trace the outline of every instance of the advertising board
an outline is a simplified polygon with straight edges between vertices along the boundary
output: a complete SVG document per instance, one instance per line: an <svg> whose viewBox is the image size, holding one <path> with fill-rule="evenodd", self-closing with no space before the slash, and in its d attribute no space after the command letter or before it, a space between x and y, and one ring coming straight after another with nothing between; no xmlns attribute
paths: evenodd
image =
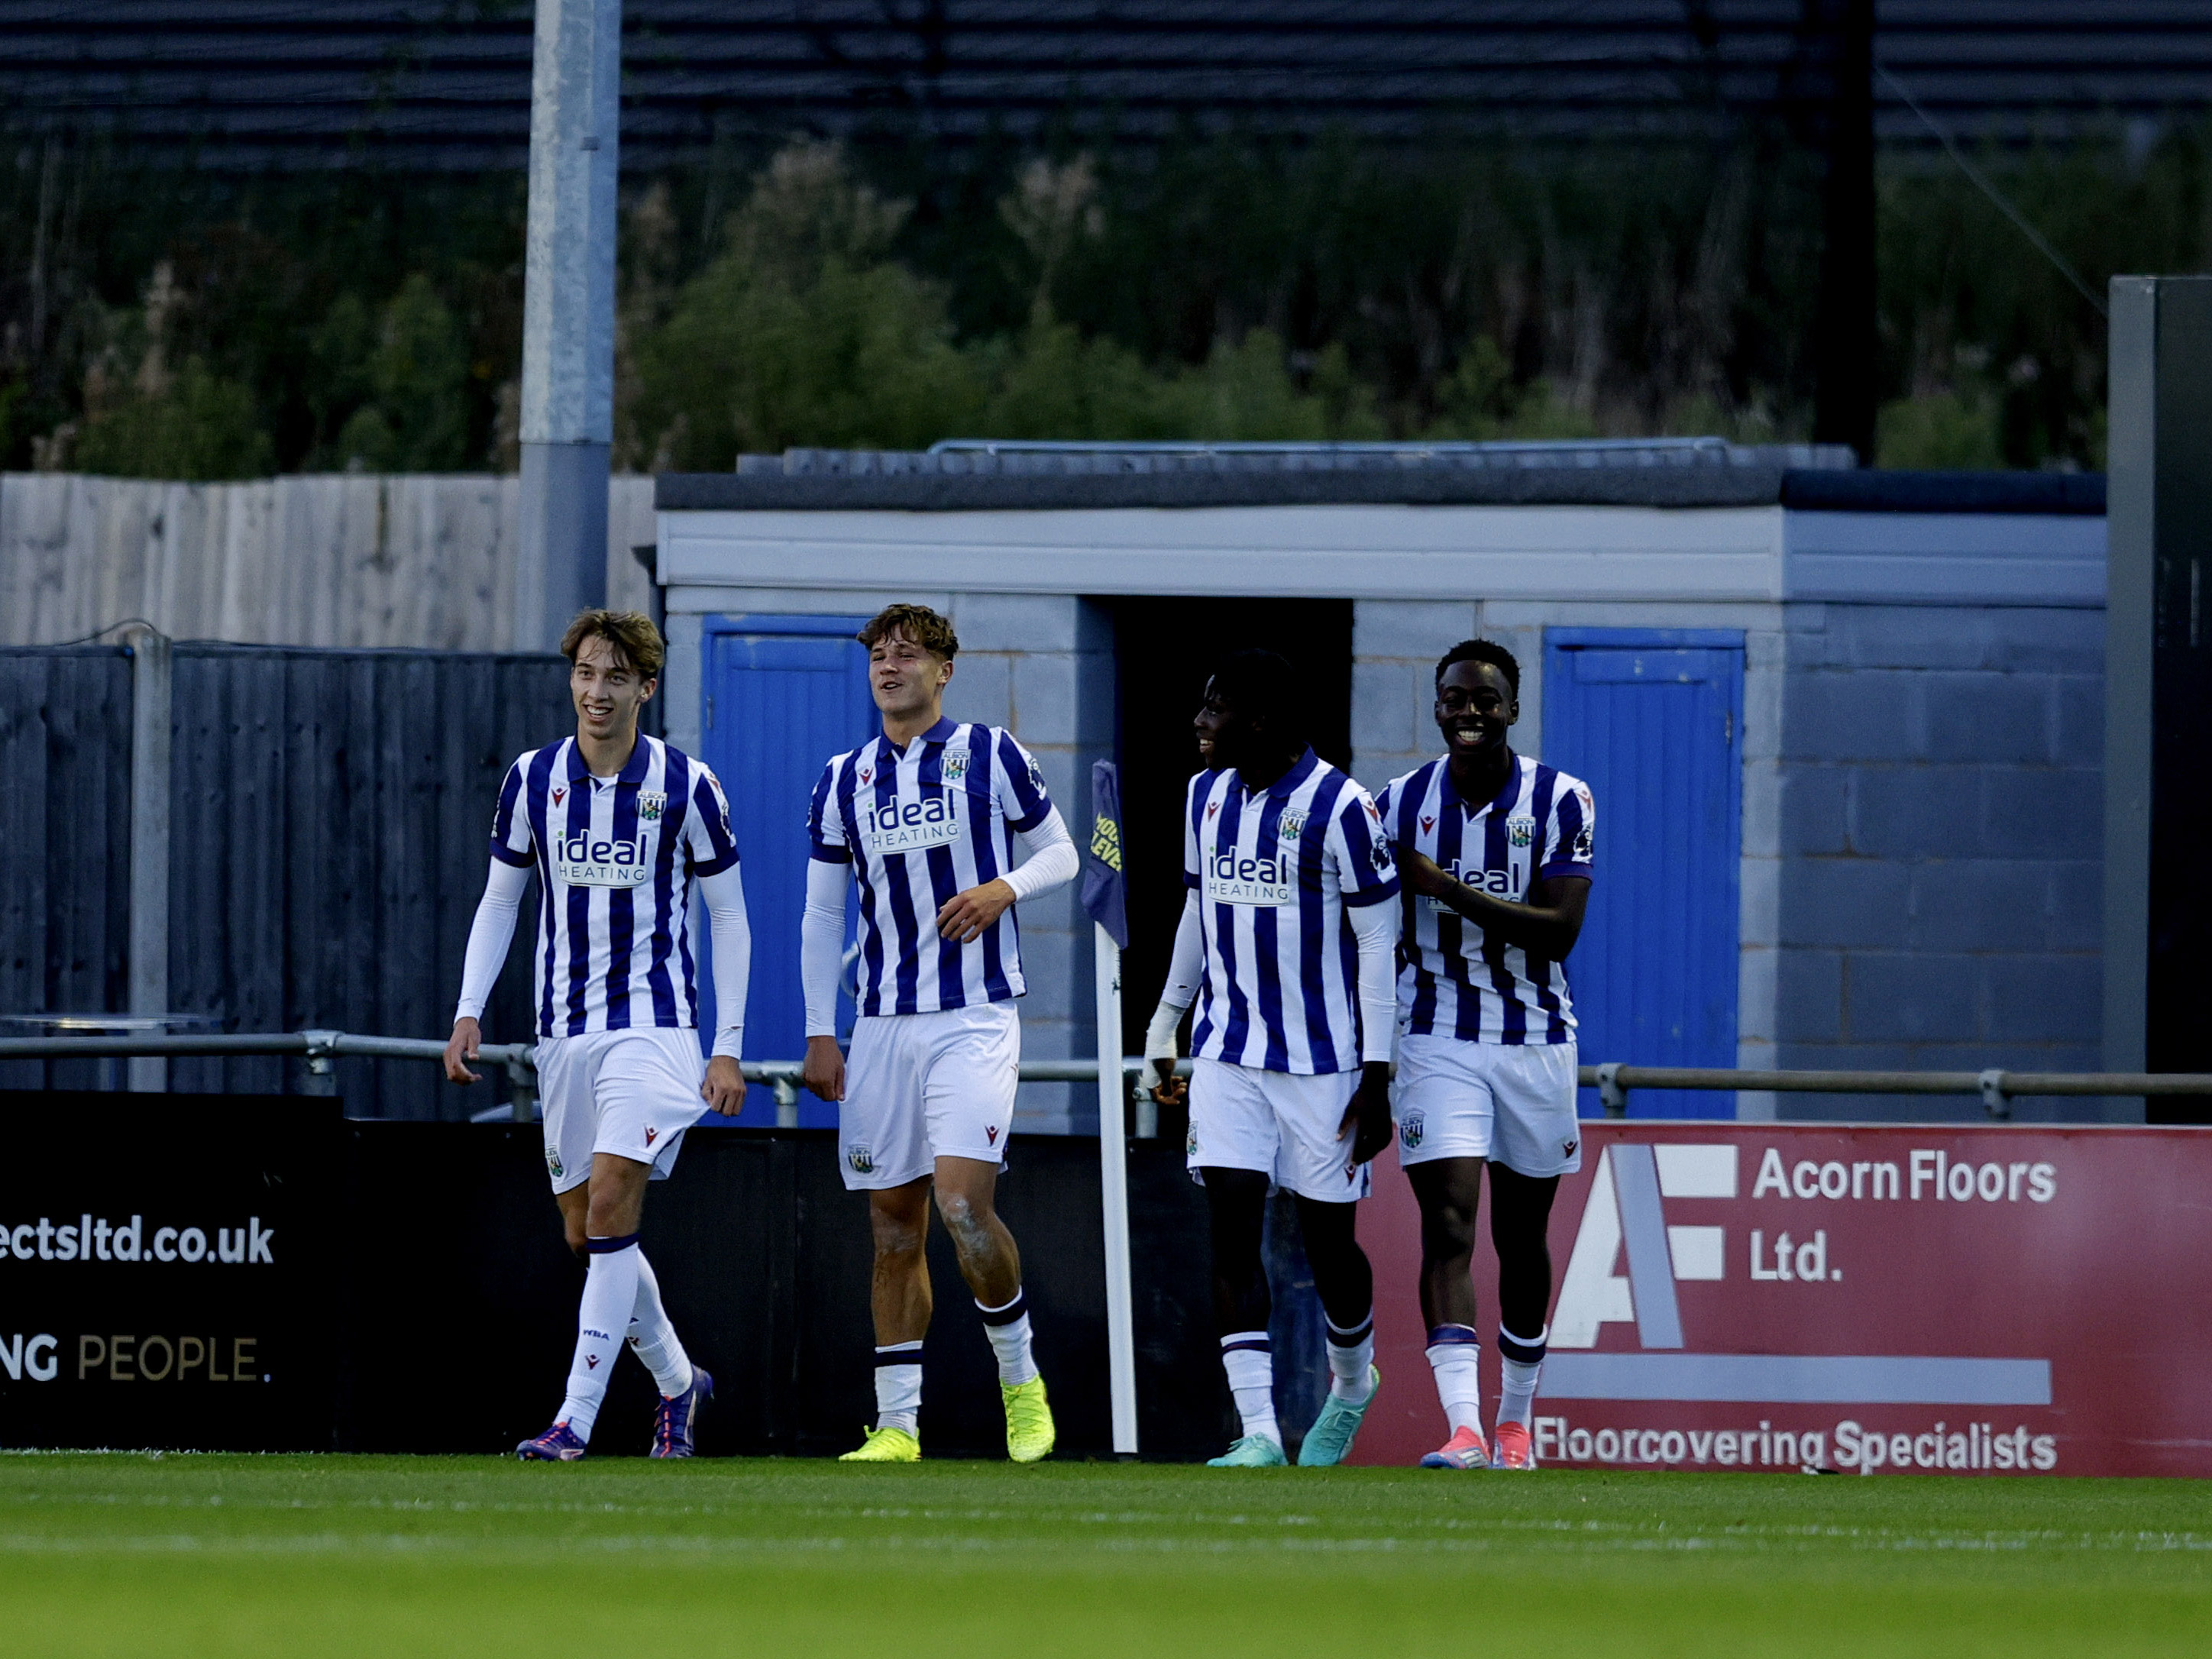
<svg viewBox="0 0 2212 1659"><path fill-rule="evenodd" d="M2212 1476L2212 1132L2134 1127L1681 1123L1587 1122L1581 1172L1562 1180L1549 1231L1555 1286L1547 1357L1533 1424L1540 1462L1577 1468ZM1378 1352L1386 1387L1358 1443L1356 1462L1407 1463L1444 1440L1413 1292L1419 1261L1418 1210L1391 1152L1360 1222L1376 1271ZM1484 1347L1486 1417L1497 1401L1495 1262L1484 1217L1474 1270Z"/></svg>
<svg viewBox="0 0 2212 1659"><path fill-rule="evenodd" d="M332 1310L341 1297L334 1253L339 1103L332 1098L6 1091L0 1101L9 1130L9 1156L0 1166L0 1445L269 1450L327 1449L331 1443Z"/></svg>

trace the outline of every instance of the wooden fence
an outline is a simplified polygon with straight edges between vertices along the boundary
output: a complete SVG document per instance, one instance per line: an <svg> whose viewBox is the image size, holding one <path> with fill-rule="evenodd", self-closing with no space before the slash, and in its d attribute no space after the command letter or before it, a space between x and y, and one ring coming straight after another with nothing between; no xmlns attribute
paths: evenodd
<svg viewBox="0 0 2212 1659"><path fill-rule="evenodd" d="M519 752L573 729L563 663L553 656L186 645L174 651L167 933L170 1012L210 1017L227 1031L334 1028L405 1036L449 1030L467 933L484 880L489 830L503 769ZM128 1007L132 678L121 647L0 651L0 1014L118 1012ZM456 1118L503 1097L501 1085L461 1091L420 1061L339 1060L338 1089L356 1115ZM169 1086L185 1091L268 1092L302 1085L301 1062L270 1058L177 1060ZM484 1024L498 1040L532 1040L528 954L536 906L534 888ZM90 1087L100 1080L97 1060L0 1060L0 1088Z"/></svg>
<svg viewBox="0 0 2212 1659"><path fill-rule="evenodd" d="M514 477L325 475L231 483L190 484L61 474L0 474L0 646L46 645L84 639L128 617L142 617L173 638L253 644L497 652L513 648L513 579L520 512L520 483ZM611 480L606 592L612 605L647 610L651 583L630 550L654 540L652 478L624 476Z"/></svg>

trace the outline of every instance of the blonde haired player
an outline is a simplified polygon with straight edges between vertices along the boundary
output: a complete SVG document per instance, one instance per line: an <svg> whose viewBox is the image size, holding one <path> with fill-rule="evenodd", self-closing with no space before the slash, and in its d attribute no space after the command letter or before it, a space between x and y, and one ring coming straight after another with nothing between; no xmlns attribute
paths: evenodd
<svg viewBox="0 0 2212 1659"><path fill-rule="evenodd" d="M538 947L532 951L546 1165L569 1246L589 1261L566 1396L550 1428L516 1448L523 1461L568 1461L583 1456L624 1338L653 1374L660 1395L650 1452L656 1458L691 1455L697 1413L714 1392L711 1376L691 1363L670 1321L637 1237L647 1182L670 1174L686 1129L707 1110L736 1115L746 1091L738 1066L750 942L726 802L719 782L704 765L638 730L639 714L655 690L665 650L654 624L639 613L587 610L574 619L562 641L578 725L574 738L520 755L506 773L494 822L489 882L471 928L456 1023L444 1060L451 1080L472 1084L483 1008L507 953L520 900L533 868L541 884ZM720 1023L702 1076L688 913L695 884L709 915Z"/></svg>

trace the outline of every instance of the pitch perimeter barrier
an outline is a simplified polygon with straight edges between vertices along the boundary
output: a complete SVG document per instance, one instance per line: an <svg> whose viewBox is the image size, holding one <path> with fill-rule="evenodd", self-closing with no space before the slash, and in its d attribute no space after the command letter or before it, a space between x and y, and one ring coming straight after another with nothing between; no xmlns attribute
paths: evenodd
<svg viewBox="0 0 2212 1659"><path fill-rule="evenodd" d="M1975 1072L1773 1070L1666 1067L1608 1062L1579 1067L1578 1086L1598 1089L1607 1117L1625 1117L1631 1090L1701 1091L1979 1097L1990 1118L2005 1119L2014 1098L2036 1097L2107 1097L2212 1096L2212 1073L2027 1073L1993 1068ZM302 1056L312 1076L328 1077L337 1058L441 1060L443 1041L363 1036L330 1030L268 1034L136 1034L0 1038L0 1060L163 1057ZM741 1064L747 1080L769 1085L779 1100L780 1127L790 1127L803 1061L757 1060ZM533 1044L483 1044L479 1053L483 1064L504 1067L518 1096L535 1100ZM1099 1075L1097 1060L1023 1060L1020 1079L1032 1082L1091 1082ZM1125 1076L1134 1078L1145 1061L1129 1055L1121 1061ZM512 1115L504 1105L477 1116L479 1122ZM1186 1077L1191 1069L1186 1059L1176 1069Z"/></svg>
<svg viewBox="0 0 2212 1659"><path fill-rule="evenodd" d="M1558 1291L1536 1431L1540 1456L1567 1466L2212 1475L2212 1137L2197 1129L1978 1123L1883 1125L1590 1121L1552 1217ZM581 1269L561 1242L531 1125L345 1120L336 1097L40 1092L0 1095L16 1154L0 1168L0 1444L496 1451L544 1426L565 1373ZM708 1121L686 1136L684 1179L657 1189L645 1233L673 1315L721 1389L701 1436L708 1452L827 1453L850 1446L872 1411L866 1215L842 1184L834 1132L723 1127ZM1216 1452L1232 1431L1208 1305L1205 1209L1175 1139L1127 1139L1139 1413L1147 1455L1179 1459ZM1018 1136L1000 1202L1020 1237L1066 1455L1104 1454L1111 1445L1098 1146L1093 1137ZM1375 1261L1384 1389L1358 1442L1357 1462L1405 1463L1443 1438L1415 1300L1419 1219L1394 1146L1383 1153L1359 1231ZM1614 1094L1644 1086L2010 1095L2212 1092L2212 1077L2114 1074L1753 1073L1602 1066ZM988 1347L966 1297L947 1295L929 1336L927 1431L933 1452L992 1454L1000 1434ZM266 1053L434 1059L441 1042L313 1033L7 1039L0 1054ZM1318 1313L1287 1216L1270 1217L1280 1417L1295 1437L1324 1387ZM652 1400L642 1371L619 1367L597 1448L641 1450ZM1477 1230L1487 1388L1495 1397L1494 1260ZM1026 1077L1093 1078L1091 1061L1030 1061ZM789 1091L798 1062L748 1064L753 1079ZM485 1063L527 1070L526 1047L486 1045ZM440 1308L431 1350L421 1350L424 1290ZM931 1255L939 1284L957 1283L941 1234ZM466 1380L495 1354L502 1387Z"/></svg>

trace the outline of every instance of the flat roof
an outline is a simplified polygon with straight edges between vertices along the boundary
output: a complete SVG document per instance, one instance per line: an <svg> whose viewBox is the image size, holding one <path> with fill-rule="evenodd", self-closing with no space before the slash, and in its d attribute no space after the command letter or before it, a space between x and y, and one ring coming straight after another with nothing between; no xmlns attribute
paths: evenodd
<svg viewBox="0 0 2212 1659"><path fill-rule="evenodd" d="M2106 507L2103 474L1919 471L1789 467L1759 460L1644 464L1464 465L1454 458L1400 459L1384 465L1181 466L1144 471L1042 470L1035 457L797 452L811 459L798 469L757 467L726 473L663 473L655 478L655 507L661 512L795 511L980 512L1291 506L1607 506L1692 508L1776 506L1814 512L2103 516Z"/></svg>

